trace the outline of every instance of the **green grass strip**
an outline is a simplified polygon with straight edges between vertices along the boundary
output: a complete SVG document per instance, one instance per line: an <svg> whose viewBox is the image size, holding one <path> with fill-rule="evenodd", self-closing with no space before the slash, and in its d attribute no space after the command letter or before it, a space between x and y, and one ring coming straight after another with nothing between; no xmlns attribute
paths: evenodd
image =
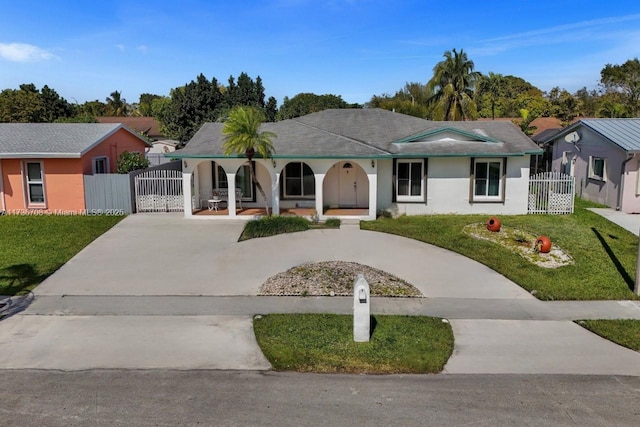
<svg viewBox="0 0 640 427"><path fill-rule="evenodd" d="M631 319L611 320L606 320L581 320L576 323L604 338L620 345L636 351L640 351L640 320Z"/></svg>
<svg viewBox="0 0 640 427"><path fill-rule="evenodd" d="M374 325L370 342L366 343L357 343L353 341L353 317L348 315L310 314L273 314L254 317L254 329L257 340L263 352L275 370L287 370L300 372L389 374L394 373L436 373L441 371L452 353L454 340L450 325L437 318L410 316L374 316Z"/></svg>

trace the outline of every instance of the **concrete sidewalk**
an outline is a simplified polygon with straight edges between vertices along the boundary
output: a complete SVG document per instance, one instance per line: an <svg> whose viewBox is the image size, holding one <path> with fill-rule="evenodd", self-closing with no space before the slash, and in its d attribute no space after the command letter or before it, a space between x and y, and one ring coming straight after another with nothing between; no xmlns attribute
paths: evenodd
<svg viewBox="0 0 640 427"><path fill-rule="evenodd" d="M219 297L205 296L198 297L192 296L38 296L34 302L24 311L24 315L73 316L194 316L229 315L251 316L257 314L288 313L321 313L352 314L352 297L288 297L266 296L223 296ZM373 314L430 316L451 319L546 320L615 319L640 319L640 301L560 301L546 302L534 299L501 299L439 298L394 298L372 297L371 308Z"/></svg>
<svg viewBox="0 0 640 427"><path fill-rule="evenodd" d="M302 312L350 314L352 299L348 297L189 297L109 296L39 296L27 310L0 323L0 366L13 369L50 369L71 370L94 369L222 369L265 370L271 367L259 350L251 328L253 314ZM372 313L379 314L429 315L449 319L455 335L454 353L443 371L448 374L469 373L640 375L640 354L607 341L585 330L570 320L588 318L640 318L640 303L632 301L550 302L523 299L505 300L439 298L372 298Z"/></svg>
<svg viewBox="0 0 640 427"><path fill-rule="evenodd" d="M587 208L591 211L600 215L604 217L610 221L624 228L630 232L638 236L640 229L640 214L629 214L610 208Z"/></svg>

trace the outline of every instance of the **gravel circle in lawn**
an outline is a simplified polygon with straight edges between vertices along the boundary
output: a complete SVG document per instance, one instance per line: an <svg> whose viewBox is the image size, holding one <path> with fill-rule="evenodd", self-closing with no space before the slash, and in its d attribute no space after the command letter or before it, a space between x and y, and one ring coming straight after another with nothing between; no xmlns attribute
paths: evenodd
<svg viewBox="0 0 640 427"><path fill-rule="evenodd" d="M372 296L402 297L423 297L422 293L412 285L395 276L375 268L353 262L335 261L324 261L326 262L308 263L297 266L269 278L260 288L258 295L287 296L348 296L353 295L353 285L358 274L363 274L370 286L370 292Z"/></svg>

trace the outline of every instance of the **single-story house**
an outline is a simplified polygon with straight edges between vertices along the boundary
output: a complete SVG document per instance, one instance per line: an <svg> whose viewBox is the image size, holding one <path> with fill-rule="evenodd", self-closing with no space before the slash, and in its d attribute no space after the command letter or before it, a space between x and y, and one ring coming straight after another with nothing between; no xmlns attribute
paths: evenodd
<svg viewBox="0 0 640 427"><path fill-rule="evenodd" d="M331 109L296 118L262 125L260 130L275 133L273 158L254 159L257 178L267 194L268 204L276 214L299 208L314 209L320 219L342 216L363 219L374 219L378 211L383 209L395 214L475 213L492 214L526 214L527 210L530 156L542 151L512 123L467 121L463 122L435 122L380 109ZM172 152L170 156L183 160L183 182L186 217L208 215L206 203L215 189L235 188L240 190L241 203L237 203L235 192L228 192L228 207L241 204L242 208L213 212L212 217L235 217L255 213L263 204L250 179L247 161L242 155L224 155L223 123L208 123L203 125L183 149Z"/></svg>
<svg viewBox="0 0 640 427"><path fill-rule="evenodd" d="M0 211L7 212L26 213L30 211L63 212L83 212L85 208L84 185L83 175L88 175L115 172L118 157L125 151L143 154L150 144L133 131L121 124L19 123L0 123Z"/></svg>
<svg viewBox="0 0 640 427"><path fill-rule="evenodd" d="M576 193L586 199L612 207L627 213L640 213L640 154L640 119L602 119L582 119L549 138L545 143L553 145L552 170L566 173L576 178Z"/></svg>

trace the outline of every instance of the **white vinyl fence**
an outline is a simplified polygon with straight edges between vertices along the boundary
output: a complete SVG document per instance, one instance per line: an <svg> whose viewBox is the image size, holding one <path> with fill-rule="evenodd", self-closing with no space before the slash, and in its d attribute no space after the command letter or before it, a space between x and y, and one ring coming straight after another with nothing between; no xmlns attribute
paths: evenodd
<svg viewBox="0 0 640 427"><path fill-rule="evenodd" d="M574 210L575 184L575 178L571 176L557 172L544 172L531 176L529 180L528 214L571 214Z"/></svg>
<svg viewBox="0 0 640 427"><path fill-rule="evenodd" d="M150 170L135 176L134 180L136 212L178 212L183 210L184 201L183 197L182 172L177 170Z"/></svg>

